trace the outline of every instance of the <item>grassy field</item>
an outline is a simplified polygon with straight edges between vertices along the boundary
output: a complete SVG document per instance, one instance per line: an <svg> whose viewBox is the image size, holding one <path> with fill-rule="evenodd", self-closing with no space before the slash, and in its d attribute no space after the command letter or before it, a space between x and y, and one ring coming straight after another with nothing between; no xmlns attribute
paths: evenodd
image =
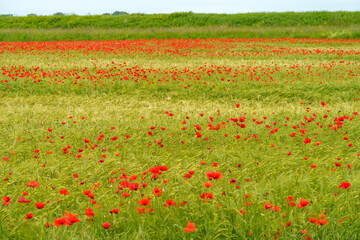
<svg viewBox="0 0 360 240"><path fill-rule="evenodd" d="M217 26L240 27L277 27L310 26L340 26L359 25L360 15L360 11L348 12L340 11L336 12L316 11L314 12L281 12L228 14L207 14L187 12L183 12L167 14L134 14L115 16L98 15L84 16L71 15L65 16L35 16L19 17L1 16L0 28L28 28L32 29L36 28L47 29L61 28L63 29L84 27L101 28L158 28L181 27L202 27Z"/></svg>
<svg viewBox="0 0 360 240"><path fill-rule="evenodd" d="M360 230L359 115L360 86L359 69L360 40L313 39L155 39L149 40L33 42L0 42L0 76L0 167L3 180L0 185L3 201L0 207L0 237L6 239L278 239L358 239Z"/></svg>
<svg viewBox="0 0 360 240"><path fill-rule="evenodd" d="M161 39L195 39L224 38L228 39L235 38L247 38L251 39L256 38L316 38L339 39L360 39L360 26L348 26L344 27L336 26L295 27L243 27L239 28L235 27L212 27L182 27L160 28L136 29L114 29L92 28L55 29L0 29L0 41L64 41L79 40L83 41L96 40L122 40Z"/></svg>
<svg viewBox="0 0 360 240"><path fill-rule="evenodd" d="M78 16L74 15L64 16L32 16L22 17L0 16L0 41L50 41L73 40L109 40L140 39L160 39L183 38L187 39L208 38L303 38L360 39L360 12L301 12L267 13L223 14L199 14L190 12L186 13L158 14L135 14L116 16L95 15L91 16Z"/></svg>

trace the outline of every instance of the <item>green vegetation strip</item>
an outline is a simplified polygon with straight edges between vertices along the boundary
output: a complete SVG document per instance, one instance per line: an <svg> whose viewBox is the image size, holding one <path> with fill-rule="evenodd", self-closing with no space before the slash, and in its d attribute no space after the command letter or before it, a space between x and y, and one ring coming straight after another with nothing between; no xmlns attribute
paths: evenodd
<svg viewBox="0 0 360 240"><path fill-rule="evenodd" d="M198 38L321 38L360 39L360 12L309 12L297 13L293 12L277 13L218 14L197 14L190 12L188 13L156 14L134 14L113 16L105 15L83 16L70 15L66 16L30 16L24 17L0 16L0 41L44 41L77 40L147 39L158 38L162 39L177 38L193 39Z"/></svg>

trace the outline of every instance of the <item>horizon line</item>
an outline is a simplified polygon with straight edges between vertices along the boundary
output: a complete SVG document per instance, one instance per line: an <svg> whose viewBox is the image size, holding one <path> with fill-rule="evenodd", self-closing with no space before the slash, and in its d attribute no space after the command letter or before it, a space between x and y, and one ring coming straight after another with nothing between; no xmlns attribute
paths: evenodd
<svg viewBox="0 0 360 240"><path fill-rule="evenodd" d="M245 14L268 13L302 13L325 12L360 12L360 10L349 11L349 10L321 10L299 11L295 11L297 10L291 11L253 11L232 13L220 12L222 13L216 12L200 12L186 11L166 12L168 13L162 12L147 13L137 12L132 12L120 11L118 10L111 13L109 12L105 12L100 14L94 13L83 14L59 12L55 12L51 14L40 14L33 12L31 12L25 15L19 15L11 13L0 13L0 16L18 17L37 16L92 16L122 16L139 14L144 15L168 15L178 13L182 13L205 14L223 14L228 15ZM118 11L119 12L123 12L126 14L120 15L112 15L113 13ZM54 15L58 13L62 14L64 15Z"/></svg>

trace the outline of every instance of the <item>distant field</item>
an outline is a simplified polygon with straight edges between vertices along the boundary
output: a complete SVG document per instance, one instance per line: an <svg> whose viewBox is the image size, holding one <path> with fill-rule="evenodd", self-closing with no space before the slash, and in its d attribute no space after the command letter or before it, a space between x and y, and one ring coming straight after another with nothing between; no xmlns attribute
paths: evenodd
<svg viewBox="0 0 360 240"><path fill-rule="evenodd" d="M167 39L108 41L14 42L0 42L0 170L1 174L0 239L359 239L360 225L360 105L360 40L326 39L288 39ZM42 30L29 29L23 34L43 34ZM53 35L67 30L49 30Z"/></svg>
<svg viewBox="0 0 360 240"><path fill-rule="evenodd" d="M39 16L17 17L0 16L0 41L48 41L71 40L94 40L151 39L155 38L159 39L182 38L190 39L203 38L315 38L360 39L360 12L305 12L301 13L287 12L285 13L258 13L236 14L206 14L184 13L160 14L135 14L116 16L105 16L101 15L93 16Z"/></svg>
<svg viewBox="0 0 360 240"><path fill-rule="evenodd" d="M92 40L108 40L147 39L172 39L176 38L185 39L194 39L245 38L255 39L256 38L315 38L338 39L360 39L360 27L337 27L322 26L318 27L244 27L240 28L230 27L196 27L161 28L139 29L101 29L85 28L63 29L0 29L0 41L44 41L81 40L85 41Z"/></svg>
<svg viewBox="0 0 360 240"><path fill-rule="evenodd" d="M228 27L282 27L305 26L340 26L359 25L360 21L360 12L302 12L298 13L294 12L276 13L255 13L233 14L213 14L185 13L159 14L135 14L115 16L93 15L95 16L78 16L74 15L64 16L39 16L17 17L1 17L0 28L39 28L44 29L61 28L65 29L72 28L86 27L97 28L154 28L187 27L225 26Z"/></svg>

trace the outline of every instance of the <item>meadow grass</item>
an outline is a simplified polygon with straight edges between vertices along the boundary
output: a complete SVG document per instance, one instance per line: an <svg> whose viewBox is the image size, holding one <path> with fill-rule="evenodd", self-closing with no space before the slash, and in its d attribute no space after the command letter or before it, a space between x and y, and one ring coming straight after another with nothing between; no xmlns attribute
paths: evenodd
<svg viewBox="0 0 360 240"><path fill-rule="evenodd" d="M74 40L113 40L142 39L174 39L178 38L193 39L201 38L205 39L212 38L318 38L341 39L360 39L360 12L356 11L352 12L324 12L318 12L249 13L237 14L200 14L189 12L166 14L134 14L115 16L96 15L92 16L78 16L74 15L64 16L32 16L22 17L0 16L0 41L51 41Z"/></svg>
<svg viewBox="0 0 360 240"><path fill-rule="evenodd" d="M117 40L140 39L172 39L176 38L185 39L191 39L226 38L315 38L342 39L360 39L360 29L359 25L351 25L349 26L290 26L282 27L276 26L266 27L239 27L219 26L197 27L184 27L154 28L139 29L135 28L112 29L87 27L64 29L24 29L20 28L0 29L0 41L64 41L79 40L83 41L92 40Z"/></svg>
<svg viewBox="0 0 360 240"><path fill-rule="evenodd" d="M358 239L360 230L359 171L359 112L360 89L358 56L360 49L359 41L330 41L326 42L292 41L229 42L188 40L143 41L83 43L73 42L57 44L5 43L1 45L0 63L2 74L0 80L0 124L1 172L4 180L0 185L1 197L10 196L11 204L0 204L0 236L6 239L272 239L278 236L282 239ZM76 214L81 221L68 226L54 227L54 221L64 215L66 211ZM151 197L151 204L143 214L137 210L138 200ZM140 190L119 189L123 180L140 183ZM155 166L167 166L169 171L163 171L156 180L148 169ZM208 180L207 171L220 171L223 176L221 180ZM320 214L326 215L327 225L308 222L310 217L319 219ZM188 221L195 223L196 232L185 232ZM200 197L204 192L213 193L214 199L205 200ZM91 207L95 215L88 220L84 211ZM91 189L96 203L82 193ZM120 179L125 172L129 176L137 175L136 180ZM300 198L308 200L310 204L299 209ZM166 199L176 201L176 206L165 207ZM156 186L164 192L158 197L152 193ZM352 183L349 189L338 188L342 182ZM36 181L41 185L34 188L25 185L31 181ZM266 202L282 210L264 209ZM288 196L293 196L296 206L289 206ZM43 209L36 209L36 202L47 203ZM31 203L18 203L19 197L25 197ZM233 122L234 117L247 126L242 127ZM68 189L70 195L60 195L60 189ZM102 227L104 221L112 224L108 230ZM213 187L205 188L204 182L213 182ZM222 126L212 131L209 124ZM34 217L26 220L26 213L32 213ZM304 144L305 138L311 138L311 144ZM130 193L130 197L123 197L124 192ZM119 214L109 212L116 208Z"/></svg>
<svg viewBox="0 0 360 240"><path fill-rule="evenodd" d="M34 16L20 17L0 16L0 28L13 28L48 29L61 28L63 29L85 27L102 28L135 28L139 29L156 28L183 27L204 27L217 26L240 27L271 27L316 26L343 26L359 25L360 15L359 11L350 12L346 11L329 12L325 11L315 11L313 12L268 12L250 13L228 14L207 14L201 13L183 12L167 14L133 14L117 16L96 15L86 16L66 15L68 16Z"/></svg>

